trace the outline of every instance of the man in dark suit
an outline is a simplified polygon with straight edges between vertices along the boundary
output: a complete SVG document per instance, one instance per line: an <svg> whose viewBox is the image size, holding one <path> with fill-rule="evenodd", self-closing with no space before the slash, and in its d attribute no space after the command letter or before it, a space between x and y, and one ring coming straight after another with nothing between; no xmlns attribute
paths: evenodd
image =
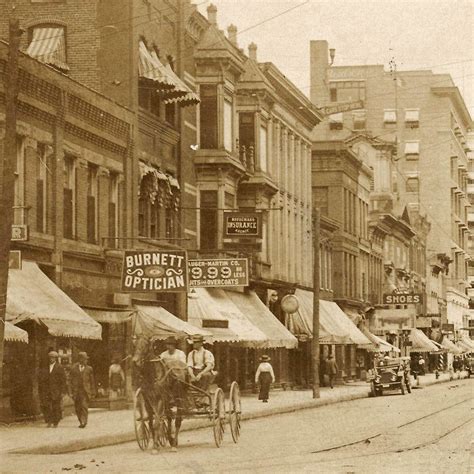
<svg viewBox="0 0 474 474"><path fill-rule="evenodd" d="M49 362L48 366L43 369L40 382L40 389L42 396L42 406L44 413L44 417L48 427L57 427L62 417L62 410L61 405L62 397L66 392L66 375L64 369L58 361L58 354L55 350L48 353Z"/></svg>
<svg viewBox="0 0 474 474"><path fill-rule="evenodd" d="M78 355L78 362L72 366L70 377L72 396L74 400L76 414L80 423L79 428L85 428L88 420L88 409L90 399L94 397L96 390L92 366L87 365L88 359L87 353L81 351Z"/></svg>

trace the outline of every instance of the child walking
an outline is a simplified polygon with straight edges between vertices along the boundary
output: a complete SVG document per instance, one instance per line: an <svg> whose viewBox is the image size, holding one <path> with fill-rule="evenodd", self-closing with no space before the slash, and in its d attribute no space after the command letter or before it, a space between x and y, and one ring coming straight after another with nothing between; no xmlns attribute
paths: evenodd
<svg viewBox="0 0 474 474"><path fill-rule="evenodd" d="M260 388L259 395L258 399L264 403L268 403L269 396L270 384L275 382L275 378L273 368L270 362L270 357L264 354L260 359L260 363L257 369L255 376L255 382L260 384Z"/></svg>

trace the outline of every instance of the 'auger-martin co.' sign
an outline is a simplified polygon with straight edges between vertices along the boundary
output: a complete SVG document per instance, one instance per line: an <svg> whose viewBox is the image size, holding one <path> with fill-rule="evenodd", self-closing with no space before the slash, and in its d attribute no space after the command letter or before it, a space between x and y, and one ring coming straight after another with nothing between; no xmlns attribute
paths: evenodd
<svg viewBox="0 0 474 474"><path fill-rule="evenodd" d="M129 292L170 292L187 291L187 259L185 251L145 251L125 251L122 275L122 291Z"/></svg>

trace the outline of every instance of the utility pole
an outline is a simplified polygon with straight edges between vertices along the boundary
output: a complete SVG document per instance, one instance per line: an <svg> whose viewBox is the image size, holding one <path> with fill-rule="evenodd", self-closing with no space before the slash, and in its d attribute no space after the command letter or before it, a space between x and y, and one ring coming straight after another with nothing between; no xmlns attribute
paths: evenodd
<svg viewBox="0 0 474 474"><path fill-rule="evenodd" d="M18 56L21 33L18 19L11 18L9 22L9 51L6 69L5 90L5 101L6 105L5 116L5 134L1 169L2 173L1 177L0 210L1 221L0 230L0 394L3 388L3 366L4 344L6 313L6 305L11 237L14 214L13 208L14 202L14 193L15 173L17 154L17 139L16 120L18 88Z"/></svg>
<svg viewBox="0 0 474 474"><path fill-rule="evenodd" d="M320 287L320 208L314 208L313 211L313 290L313 324L312 355L313 377L313 398L320 398L320 393L319 369L320 353L319 337L320 319L319 315Z"/></svg>

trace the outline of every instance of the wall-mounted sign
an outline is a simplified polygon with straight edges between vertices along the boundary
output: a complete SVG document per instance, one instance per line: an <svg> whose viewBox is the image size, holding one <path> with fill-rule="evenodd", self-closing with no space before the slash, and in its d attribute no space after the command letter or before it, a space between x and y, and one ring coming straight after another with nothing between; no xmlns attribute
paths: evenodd
<svg viewBox="0 0 474 474"><path fill-rule="evenodd" d="M187 291L187 257L185 251L125 251L122 273L122 291L129 292L170 292Z"/></svg>
<svg viewBox="0 0 474 474"><path fill-rule="evenodd" d="M234 259L190 259L188 262L188 275L190 287L229 287L248 286L249 282L248 267L248 259L244 258L236 258Z"/></svg>
<svg viewBox="0 0 474 474"><path fill-rule="evenodd" d="M239 212L224 212L224 237L245 237L262 238L262 217L261 213Z"/></svg>
<svg viewBox="0 0 474 474"><path fill-rule="evenodd" d="M22 268L22 258L21 251L17 250L13 250L9 252L9 258L8 265L9 263L8 269L21 270Z"/></svg>
<svg viewBox="0 0 474 474"><path fill-rule="evenodd" d="M444 323L446 324L442 324L442 331L454 333L454 324L452 323Z"/></svg>
<svg viewBox="0 0 474 474"><path fill-rule="evenodd" d="M360 100L351 102L341 103L329 106L320 107L319 110L323 115L328 115L345 112L354 110L363 109L364 107L364 100Z"/></svg>
<svg viewBox="0 0 474 474"><path fill-rule="evenodd" d="M282 309L285 313L292 314L297 312L299 308L299 302L298 298L294 295L293 294L289 294L284 296L281 301L281 307Z"/></svg>
<svg viewBox="0 0 474 474"><path fill-rule="evenodd" d="M12 225L12 230L11 241L27 241L28 239L28 227L25 225Z"/></svg>
<svg viewBox="0 0 474 474"><path fill-rule="evenodd" d="M383 294L383 304L388 305L392 304L396 305L417 304L422 303L423 298L422 294L414 293L393 293L389 294Z"/></svg>

